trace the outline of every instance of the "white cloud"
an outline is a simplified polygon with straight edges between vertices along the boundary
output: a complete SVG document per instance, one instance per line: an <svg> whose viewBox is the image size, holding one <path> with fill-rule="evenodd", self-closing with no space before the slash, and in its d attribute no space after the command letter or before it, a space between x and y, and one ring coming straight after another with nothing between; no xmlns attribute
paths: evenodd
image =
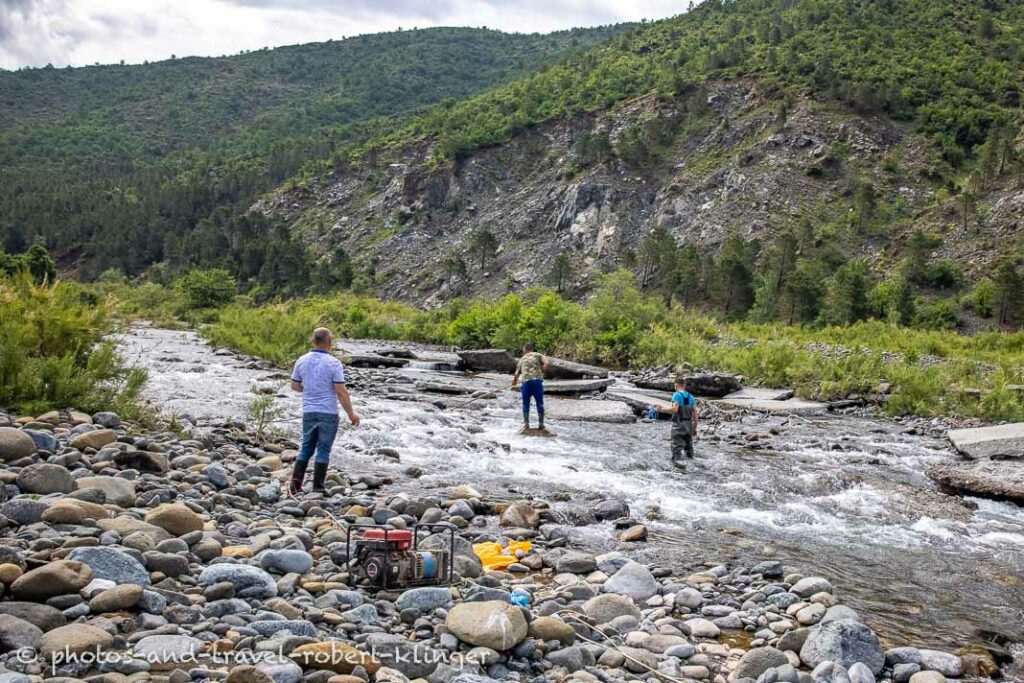
<svg viewBox="0 0 1024 683"><path fill-rule="evenodd" d="M404 28L435 26L485 26L507 31L537 32L669 16L685 11L687 2L678 0L522 0L518 3L499 0L0 0L0 68L31 66L127 62L136 63L189 55L214 56L258 48L319 41Z"/></svg>

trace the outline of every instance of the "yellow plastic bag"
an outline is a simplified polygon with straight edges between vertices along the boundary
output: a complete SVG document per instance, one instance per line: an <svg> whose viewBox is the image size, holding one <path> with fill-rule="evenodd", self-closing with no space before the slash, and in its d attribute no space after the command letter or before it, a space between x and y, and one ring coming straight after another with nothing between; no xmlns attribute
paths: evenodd
<svg viewBox="0 0 1024 683"><path fill-rule="evenodd" d="M474 552L480 559L485 569L492 570L502 570L518 560L514 553L519 551L528 552L532 549L532 543L528 541L520 541L518 542L511 542L504 548L495 542L489 542L479 543L472 546Z"/></svg>

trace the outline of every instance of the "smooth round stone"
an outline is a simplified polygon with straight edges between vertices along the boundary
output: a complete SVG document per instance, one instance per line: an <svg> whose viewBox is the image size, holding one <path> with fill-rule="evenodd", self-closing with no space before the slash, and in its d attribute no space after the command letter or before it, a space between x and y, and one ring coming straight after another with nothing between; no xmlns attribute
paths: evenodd
<svg viewBox="0 0 1024 683"><path fill-rule="evenodd" d="M262 568L269 571L274 571L285 574L290 573L304 574L310 570L315 562L309 553L302 550L290 549L282 549L280 550L269 550L259 554L259 563Z"/></svg>

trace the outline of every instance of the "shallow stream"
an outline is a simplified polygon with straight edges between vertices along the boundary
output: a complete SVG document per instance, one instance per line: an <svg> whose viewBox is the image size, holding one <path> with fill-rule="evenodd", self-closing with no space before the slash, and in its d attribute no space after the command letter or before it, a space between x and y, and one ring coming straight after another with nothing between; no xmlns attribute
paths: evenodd
<svg viewBox="0 0 1024 683"><path fill-rule="evenodd" d="M1012 504L944 495L923 473L930 464L956 458L942 439L909 433L904 424L847 415L799 418L745 414L707 427L697 444L698 458L685 474L669 466L666 423L611 424L567 422L549 424L557 438L521 437L517 400L510 392L457 409L439 410L413 388L415 379L460 379L425 362L401 370L356 372L355 404L364 421L358 429L343 429L335 446L335 464L344 470L393 474L401 489L430 490L464 482L497 499L568 492L570 501L557 507L569 517L595 499L614 496L628 500L636 517L651 516L652 542L628 548L646 560L666 565L781 559L790 569L827 576L845 602L858 609L888 644L913 644L954 649L1024 641L1024 509ZM253 384L280 386L280 406L292 417L299 415L300 401L286 389L287 376L247 359L212 349L193 333L139 327L120 338L126 357L149 371L148 397L165 412L214 419L244 416ZM580 540L596 549L616 548L607 523L579 527ZM376 447L393 447L401 453L401 464L368 455ZM402 474L410 465L423 469L424 477L413 481ZM352 341L345 347L354 352L377 347ZM280 423L295 432L297 421ZM450 406L466 399L447 397Z"/></svg>

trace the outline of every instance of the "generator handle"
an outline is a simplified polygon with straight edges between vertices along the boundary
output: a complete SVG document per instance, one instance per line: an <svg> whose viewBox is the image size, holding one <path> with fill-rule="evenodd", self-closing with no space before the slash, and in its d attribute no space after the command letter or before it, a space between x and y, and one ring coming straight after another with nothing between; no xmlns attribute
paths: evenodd
<svg viewBox="0 0 1024 683"><path fill-rule="evenodd" d="M448 522L439 522L437 523L418 523L413 525L413 550L418 550L418 546L420 539L420 529L424 529L429 533L447 532L449 537L449 558L447 564L447 580L449 585L454 583L455 536L457 530L455 526Z"/></svg>

